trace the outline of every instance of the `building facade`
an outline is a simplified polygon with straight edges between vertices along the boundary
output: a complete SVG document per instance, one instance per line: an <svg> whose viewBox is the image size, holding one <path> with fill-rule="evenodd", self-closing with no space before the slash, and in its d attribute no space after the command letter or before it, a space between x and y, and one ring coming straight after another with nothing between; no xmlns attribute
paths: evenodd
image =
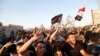
<svg viewBox="0 0 100 56"><path fill-rule="evenodd" d="M15 36L16 36L18 30L24 30L23 27L24 26L17 25L13 25L11 24L7 26L0 26L0 41L5 38L9 38L12 33L14 37Z"/></svg>

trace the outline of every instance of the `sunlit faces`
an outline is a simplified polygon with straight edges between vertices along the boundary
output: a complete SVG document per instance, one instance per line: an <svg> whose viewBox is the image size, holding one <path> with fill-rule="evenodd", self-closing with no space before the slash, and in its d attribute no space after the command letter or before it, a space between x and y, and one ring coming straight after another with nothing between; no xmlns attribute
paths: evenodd
<svg viewBox="0 0 100 56"><path fill-rule="evenodd" d="M56 51L54 54L54 56L63 56L62 52L60 51Z"/></svg>
<svg viewBox="0 0 100 56"><path fill-rule="evenodd" d="M76 37L76 40L81 41L84 43L85 42L85 38L84 35L80 34L80 35Z"/></svg>
<svg viewBox="0 0 100 56"><path fill-rule="evenodd" d="M35 48L36 53L41 56L43 56L45 51L45 44L43 43L38 43Z"/></svg>
<svg viewBox="0 0 100 56"><path fill-rule="evenodd" d="M68 42L72 44L76 44L76 38L74 34L70 34L68 37Z"/></svg>

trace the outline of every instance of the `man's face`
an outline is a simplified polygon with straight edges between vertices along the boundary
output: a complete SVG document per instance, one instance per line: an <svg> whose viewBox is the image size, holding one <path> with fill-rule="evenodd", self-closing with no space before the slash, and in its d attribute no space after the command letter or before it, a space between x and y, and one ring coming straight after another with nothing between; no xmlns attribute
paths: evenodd
<svg viewBox="0 0 100 56"><path fill-rule="evenodd" d="M80 35L77 39L78 40L84 42L85 40L84 35Z"/></svg>
<svg viewBox="0 0 100 56"><path fill-rule="evenodd" d="M72 34L68 36L68 39L71 44L76 44L76 39L75 35L72 35Z"/></svg>
<svg viewBox="0 0 100 56"><path fill-rule="evenodd" d="M57 52L53 55L56 56L63 56L61 51L55 51Z"/></svg>
<svg viewBox="0 0 100 56"><path fill-rule="evenodd" d="M45 45L42 43L38 43L35 49L36 51L39 55L43 55L45 51Z"/></svg>

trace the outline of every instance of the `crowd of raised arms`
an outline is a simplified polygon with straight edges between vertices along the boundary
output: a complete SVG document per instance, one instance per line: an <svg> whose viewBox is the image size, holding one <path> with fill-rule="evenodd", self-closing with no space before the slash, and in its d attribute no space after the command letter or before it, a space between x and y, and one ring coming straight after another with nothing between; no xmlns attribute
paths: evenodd
<svg viewBox="0 0 100 56"><path fill-rule="evenodd" d="M19 34L18 34L15 36L10 36L9 38L5 38L7 39L0 41L2 42L2 46L0 46L0 56L100 56L100 27L98 27L96 28L94 24L90 29L87 29L87 30L81 27L79 28L60 28L60 27L48 29L42 29L36 28L38 29L33 30L31 34L27 34L23 32Z"/></svg>

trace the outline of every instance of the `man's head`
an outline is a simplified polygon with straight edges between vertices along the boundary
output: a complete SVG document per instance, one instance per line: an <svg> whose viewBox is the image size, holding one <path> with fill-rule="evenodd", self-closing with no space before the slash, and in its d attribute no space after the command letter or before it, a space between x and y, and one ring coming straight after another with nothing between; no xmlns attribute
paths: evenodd
<svg viewBox="0 0 100 56"><path fill-rule="evenodd" d="M91 41L96 43L99 42L100 37L99 33L92 33L91 37Z"/></svg>
<svg viewBox="0 0 100 56"><path fill-rule="evenodd" d="M57 47L55 47L54 54L54 56L63 56L63 52L62 52L61 48Z"/></svg>
<svg viewBox="0 0 100 56"><path fill-rule="evenodd" d="M76 38L74 33L68 33L66 40L68 42L71 44L76 44Z"/></svg>
<svg viewBox="0 0 100 56"><path fill-rule="evenodd" d="M44 55L45 51L45 43L42 41L38 41L40 42L37 42L35 46L35 50L38 55Z"/></svg>

